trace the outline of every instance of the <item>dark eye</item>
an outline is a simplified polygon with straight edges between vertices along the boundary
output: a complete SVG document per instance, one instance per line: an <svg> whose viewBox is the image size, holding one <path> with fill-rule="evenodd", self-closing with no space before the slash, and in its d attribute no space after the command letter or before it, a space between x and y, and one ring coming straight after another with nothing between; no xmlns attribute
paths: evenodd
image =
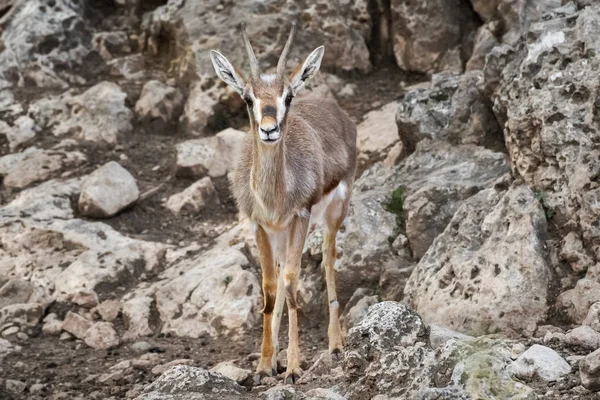
<svg viewBox="0 0 600 400"><path fill-rule="evenodd" d="M286 96L285 103L286 107L289 107L292 101L293 97L294 96L290 93Z"/></svg>
<svg viewBox="0 0 600 400"><path fill-rule="evenodd" d="M252 107L253 103L252 99L248 96L247 96L243 98L245 99L244 100L248 106L248 107Z"/></svg>

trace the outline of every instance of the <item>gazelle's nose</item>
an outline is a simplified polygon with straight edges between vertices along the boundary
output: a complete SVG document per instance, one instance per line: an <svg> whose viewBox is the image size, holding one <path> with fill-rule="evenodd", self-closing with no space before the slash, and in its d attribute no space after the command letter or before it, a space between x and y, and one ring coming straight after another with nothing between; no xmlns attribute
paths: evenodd
<svg viewBox="0 0 600 400"><path fill-rule="evenodd" d="M261 121L260 128L265 134L268 134L273 133L278 131L279 127L276 120L274 118L270 117L263 117Z"/></svg>

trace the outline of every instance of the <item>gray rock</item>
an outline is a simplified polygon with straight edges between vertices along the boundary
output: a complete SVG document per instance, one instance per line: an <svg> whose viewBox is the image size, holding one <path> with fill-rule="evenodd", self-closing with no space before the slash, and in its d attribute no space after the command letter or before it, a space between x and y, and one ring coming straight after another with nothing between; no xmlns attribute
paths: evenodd
<svg viewBox="0 0 600 400"><path fill-rule="evenodd" d="M553 350L547 347L535 344L517 358L517 360L510 365L510 372L519 379L526 380L531 380L535 378L539 378L546 382L550 382L555 381L571 372L571 367L560 355Z"/></svg>
<svg viewBox="0 0 600 400"><path fill-rule="evenodd" d="M589 351L594 351L600 348L600 333L588 326L580 326L568 332L565 336L565 344L572 347L576 347L583 348Z"/></svg>
<svg viewBox="0 0 600 400"><path fill-rule="evenodd" d="M245 369L240 368L234 365L233 362L222 362L217 364L217 365L210 369L210 371L220 374L225 377L231 379L239 384L242 384L248 380L253 375L252 371Z"/></svg>
<svg viewBox="0 0 600 400"><path fill-rule="evenodd" d="M398 102L391 102L376 110L371 111L365 115L363 120L357 127L357 146L359 153L359 159L364 158L366 163L371 164L384 159L389 151L399 140L398 133L398 129L395 122L395 116L398 106Z"/></svg>
<svg viewBox="0 0 600 400"><path fill-rule="evenodd" d="M136 353L142 354L146 353L152 349L153 347L151 344L145 341L139 341L130 345L129 348Z"/></svg>
<svg viewBox="0 0 600 400"><path fill-rule="evenodd" d="M283 386L277 386L269 389L260 394L261 398L268 400L304 400L306 399L305 395L294 386L292 385L285 385Z"/></svg>
<svg viewBox="0 0 600 400"><path fill-rule="evenodd" d="M231 396L239 396L246 390L230 379L218 374L201 369L188 366L175 366L167 371L159 378L143 390L143 394L136 399L139 400L202 400L217 395L221 398L227 399Z"/></svg>
<svg viewBox="0 0 600 400"><path fill-rule="evenodd" d="M33 285L29 282L25 280L19 279L12 279L7 282L2 286L0 288L0 309L6 306L14 304L23 303L27 303L29 299L32 295L34 291Z"/></svg>
<svg viewBox="0 0 600 400"><path fill-rule="evenodd" d="M23 85L25 81L32 82L38 87L65 88L72 82L82 83L83 79L72 72L80 65L90 51L89 40L89 26L84 19L84 6L68 0L57 0L51 5L42 0L32 0L24 2L16 2L14 6L2 20L2 30L0 37L1 48L0 55L0 80L7 80L14 86Z"/></svg>
<svg viewBox="0 0 600 400"><path fill-rule="evenodd" d="M134 113L125 105L127 95L117 84L110 82L101 82L79 95L68 93L62 96L59 101L63 102L68 111L57 118L57 123L53 131L56 136L68 134L76 138L94 142L103 142L115 145L120 135L124 135L132 131L131 121Z"/></svg>
<svg viewBox="0 0 600 400"><path fill-rule="evenodd" d="M6 356L14 352L19 352L21 349L21 347L17 345L14 345L6 339L0 338L0 361Z"/></svg>
<svg viewBox="0 0 600 400"><path fill-rule="evenodd" d="M127 32L123 31L110 31L108 32L98 32L93 34L92 43L93 47L100 55L105 60L109 60L113 59L115 55L132 52Z"/></svg>
<svg viewBox="0 0 600 400"><path fill-rule="evenodd" d="M16 304L8 305L0 309L0 328L5 327L9 324L21 327L30 328L36 326L42 317L44 309L43 305L39 303L28 303L24 304Z"/></svg>
<svg viewBox="0 0 600 400"><path fill-rule="evenodd" d="M84 340L87 345L95 349L110 349L118 346L120 342L119 337L110 322L96 322L85 332Z"/></svg>
<svg viewBox="0 0 600 400"><path fill-rule="evenodd" d="M0 121L0 134L5 134L9 144L10 150L13 151L28 143L34 139L39 128L36 124L34 120L27 116L21 116L15 120L14 125L12 128L7 124Z"/></svg>
<svg viewBox="0 0 600 400"><path fill-rule="evenodd" d="M246 133L230 128L228 128L214 136L206 138L189 140L177 145L177 175L187 177L199 179L207 175L214 178L224 176L229 172L234 170L237 158L241 153L244 140L248 136Z"/></svg>
<svg viewBox="0 0 600 400"><path fill-rule="evenodd" d="M181 192L173 195L169 197L166 203L166 207L175 215L179 215L182 211L197 213L208 207L215 206L220 204L219 197L211 180L210 177L204 177Z"/></svg>
<svg viewBox="0 0 600 400"><path fill-rule="evenodd" d="M5 386L7 391L15 395L19 395L24 392L27 387L27 383L25 382L20 381L12 379L7 379L5 382Z"/></svg>
<svg viewBox="0 0 600 400"><path fill-rule="evenodd" d="M589 354L583 359L579 362L580 376L582 385L589 390L598 391L600 390L600 349L599 349Z"/></svg>
<svg viewBox="0 0 600 400"><path fill-rule="evenodd" d="M151 80L146 83L143 88L140 97L135 106L135 111L140 122L148 125L153 129L163 129L178 118L182 112L183 108L183 95L178 89L167 85L157 80Z"/></svg>
<svg viewBox="0 0 600 400"><path fill-rule="evenodd" d="M463 341L468 341L476 339L471 336L462 334L458 332L453 331L440 326L434 324L429 326L429 334L430 344L433 349L436 349L442 346L447 342L452 339Z"/></svg>
<svg viewBox="0 0 600 400"><path fill-rule="evenodd" d="M499 331L534 332L537 324L545 318L548 285L550 272L545 260L546 219L542 208L531 190L524 186L515 186L504 192L492 188L482 191L463 203L444 231L435 241L414 270L405 288L406 299L423 317L425 321L465 333L477 335Z"/></svg>
<svg viewBox="0 0 600 400"><path fill-rule="evenodd" d="M600 139L600 130L597 125L596 96L592 95L596 87L593 83L600 65L600 58L596 56L600 51L600 26L596 23L600 18L600 8L597 4L579 11L571 4L547 13L542 20L531 24L528 33L512 48L504 46L495 49L490 53L484 72L487 92L492 94L495 113L501 125L505 127L505 138L513 172L536 192L557 229L572 232L582 241L586 255L593 256L592 265L600 262L600 229L598 221L600 191L596 183L599 171L597 143ZM588 276L571 291L562 294L557 301L558 312L566 314L576 323L580 324L587 314L590 305L599 300L596 279ZM583 268L591 263L585 261L575 268ZM547 5L561 1L545 1L539 3ZM533 81L536 89L530 90Z"/></svg>
<svg viewBox="0 0 600 400"><path fill-rule="evenodd" d="M348 399L344 396L331 389L315 388L317 389L312 389L306 392L305 391L306 400L344 400Z"/></svg>
<svg viewBox="0 0 600 400"><path fill-rule="evenodd" d="M414 7L412 3L406 0L391 0L391 18L393 51L398 65L403 69L414 71L429 73L446 70L461 72L468 56L471 52L473 37L477 28L477 18L468 4L454 0L436 0L423 3L418 7Z"/></svg>
<svg viewBox="0 0 600 400"><path fill-rule="evenodd" d="M590 307L587 315L582 324L588 326L600 333L600 302L596 302Z"/></svg>
<svg viewBox="0 0 600 400"><path fill-rule="evenodd" d="M409 154L413 152L418 142L424 139L445 140L453 144L475 144L496 150L503 149L503 138L502 131L494 115L490 101L484 93L483 74L478 70L460 75L446 73L434 75L430 87L410 90L401 102L396 115L398 130L405 154Z"/></svg>
<svg viewBox="0 0 600 400"><path fill-rule="evenodd" d="M111 217L136 202L140 195L135 178L125 169L116 162L111 161L95 171L84 180L79 199L79 209L83 215L99 218Z"/></svg>
<svg viewBox="0 0 600 400"><path fill-rule="evenodd" d="M31 184L49 179L52 174L56 173L62 168L66 166L75 166L86 160L85 154L77 151L73 152L67 152L60 150L45 150L32 146L21 152L7 155L0 157L0 174L3 178L3 184L7 187L18 188L22 189Z"/></svg>

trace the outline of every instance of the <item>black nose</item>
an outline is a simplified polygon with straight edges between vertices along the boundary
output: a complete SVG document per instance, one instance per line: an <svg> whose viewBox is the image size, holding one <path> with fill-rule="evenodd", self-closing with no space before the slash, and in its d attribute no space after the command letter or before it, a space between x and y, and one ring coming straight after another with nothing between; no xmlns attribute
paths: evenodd
<svg viewBox="0 0 600 400"><path fill-rule="evenodd" d="M272 133L278 131L279 128L278 125L276 125L269 129L265 129L261 127L261 130L265 133L267 134Z"/></svg>

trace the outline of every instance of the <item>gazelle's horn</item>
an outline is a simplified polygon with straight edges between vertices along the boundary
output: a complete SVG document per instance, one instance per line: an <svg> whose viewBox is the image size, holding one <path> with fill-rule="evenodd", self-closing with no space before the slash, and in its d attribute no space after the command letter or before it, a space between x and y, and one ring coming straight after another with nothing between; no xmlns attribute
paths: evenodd
<svg viewBox="0 0 600 400"><path fill-rule="evenodd" d="M242 35L244 42L249 61L250 64L251 76L255 79L259 77L260 73L259 65L251 44L249 40L248 35L246 29L246 23L241 24Z"/></svg>
<svg viewBox="0 0 600 400"><path fill-rule="evenodd" d="M277 67L277 76L282 77L285 72L286 63L292 48L293 43L296 31L296 22L293 22L287 41L278 62Z"/></svg>

